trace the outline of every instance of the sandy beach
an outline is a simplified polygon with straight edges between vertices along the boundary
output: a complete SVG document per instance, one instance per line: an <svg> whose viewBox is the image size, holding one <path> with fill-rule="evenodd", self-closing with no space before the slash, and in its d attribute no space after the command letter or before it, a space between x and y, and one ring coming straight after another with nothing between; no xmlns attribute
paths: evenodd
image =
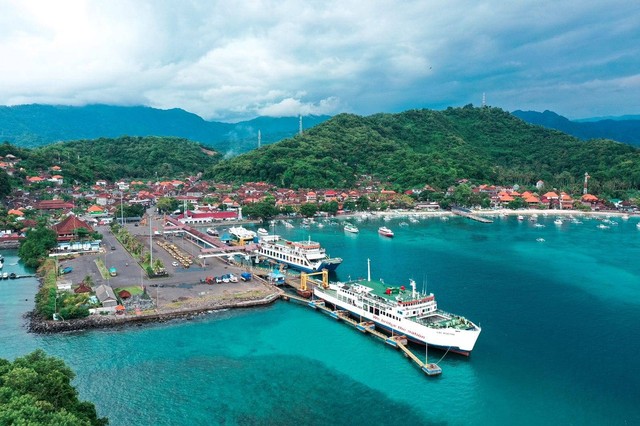
<svg viewBox="0 0 640 426"><path fill-rule="evenodd" d="M515 210L509 209L472 209L471 212L479 216L491 217L502 216L515 216L519 215L528 216L534 215L543 216L566 216L583 217L587 216L600 217L640 217L640 213L628 213L617 211L583 211L564 209L519 209ZM388 211L367 213L373 218L392 217L409 217L413 216L428 217L432 217L453 216L454 214L450 211L445 210L439 211L398 210L392 210ZM358 213L337 216L339 217L363 217L363 213Z"/></svg>

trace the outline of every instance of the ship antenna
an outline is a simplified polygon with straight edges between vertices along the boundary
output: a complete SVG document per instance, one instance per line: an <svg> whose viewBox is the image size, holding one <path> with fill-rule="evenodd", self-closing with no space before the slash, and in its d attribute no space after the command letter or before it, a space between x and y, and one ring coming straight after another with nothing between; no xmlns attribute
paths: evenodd
<svg viewBox="0 0 640 426"><path fill-rule="evenodd" d="M417 298L416 285L415 281L412 279L410 279L410 284L412 288L412 299L416 299Z"/></svg>
<svg viewBox="0 0 640 426"><path fill-rule="evenodd" d="M369 257L367 260L368 266L368 270L367 281L370 282L371 280L370 262L370 261Z"/></svg>

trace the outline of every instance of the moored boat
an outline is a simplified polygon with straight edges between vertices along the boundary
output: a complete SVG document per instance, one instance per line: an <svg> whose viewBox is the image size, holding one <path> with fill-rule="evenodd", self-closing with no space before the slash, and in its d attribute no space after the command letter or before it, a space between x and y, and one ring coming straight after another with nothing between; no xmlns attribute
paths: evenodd
<svg viewBox="0 0 640 426"><path fill-rule="evenodd" d="M420 293L416 291L416 283L410 279L410 291L403 286L395 287L388 285L381 281L371 280L369 275L369 279L360 281L340 282L314 287L314 296L334 306L336 310L346 310L355 318L374 322L376 326L396 334L404 335L411 341L466 355L470 355L482 329L466 318L440 310L433 294Z"/></svg>
<svg viewBox="0 0 640 426"><path fill-rule="evenodd" d="M354 233L358 233L359 231L359 229L355 226L349 223L348 223L344 225L344 230L345 232Z"/></svg>
<svg viewBox="0 0 640 426"><path fill-rule="evenodd" d="M259 237L263 237L269 235L269 233L266 229L262 228L260 228L257 230L257 234Z"/></svg>
<svg viewBox="0 0 640 426"><path fill-rule="evenodd" d="M383 227L379 227L378 232L380 235L388 237L393 237L394 235L393 231L386 227L382 226Z"/></svg>

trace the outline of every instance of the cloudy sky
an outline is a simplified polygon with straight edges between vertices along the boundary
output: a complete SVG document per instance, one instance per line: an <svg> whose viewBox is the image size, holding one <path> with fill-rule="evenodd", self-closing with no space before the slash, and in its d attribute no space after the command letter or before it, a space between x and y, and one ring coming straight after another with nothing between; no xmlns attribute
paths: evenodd
<svg viewBox="0 0 640 426"><path fill-rule="evenodd" d="M571 118L640 113L640 2L627 0L411 1L334 1L92 0L0 0L0 105L35 103L74 105L101 103L120 105L146 105L159 108L181 108L212 120L235 121L262 115L332 114L350 112L364 115L418 108L444 109L448 106L480 105L485 92L487 104L509 110L552 110Z"/></svg>

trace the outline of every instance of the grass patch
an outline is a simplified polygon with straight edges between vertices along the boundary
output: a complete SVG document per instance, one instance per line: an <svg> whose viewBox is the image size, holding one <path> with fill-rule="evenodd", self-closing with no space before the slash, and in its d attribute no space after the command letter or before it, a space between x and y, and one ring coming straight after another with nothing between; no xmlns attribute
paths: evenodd
<svg viewBox="0 0 640 426"><path fill-rule="evenodd" d="M107 268L102 259L98 258L94 261L101 275L104 280L107 280L109 276L109 273Z"/></svg>
<svg viewBox="0 0 640 426"><path fill-rule="evenodd" d="M128 291L132 296L138 295L142 295L143 291L140 286L129 286L127 287L121 287L114 289L114 291L117 295L120 291L124 290Z"/></svg>

